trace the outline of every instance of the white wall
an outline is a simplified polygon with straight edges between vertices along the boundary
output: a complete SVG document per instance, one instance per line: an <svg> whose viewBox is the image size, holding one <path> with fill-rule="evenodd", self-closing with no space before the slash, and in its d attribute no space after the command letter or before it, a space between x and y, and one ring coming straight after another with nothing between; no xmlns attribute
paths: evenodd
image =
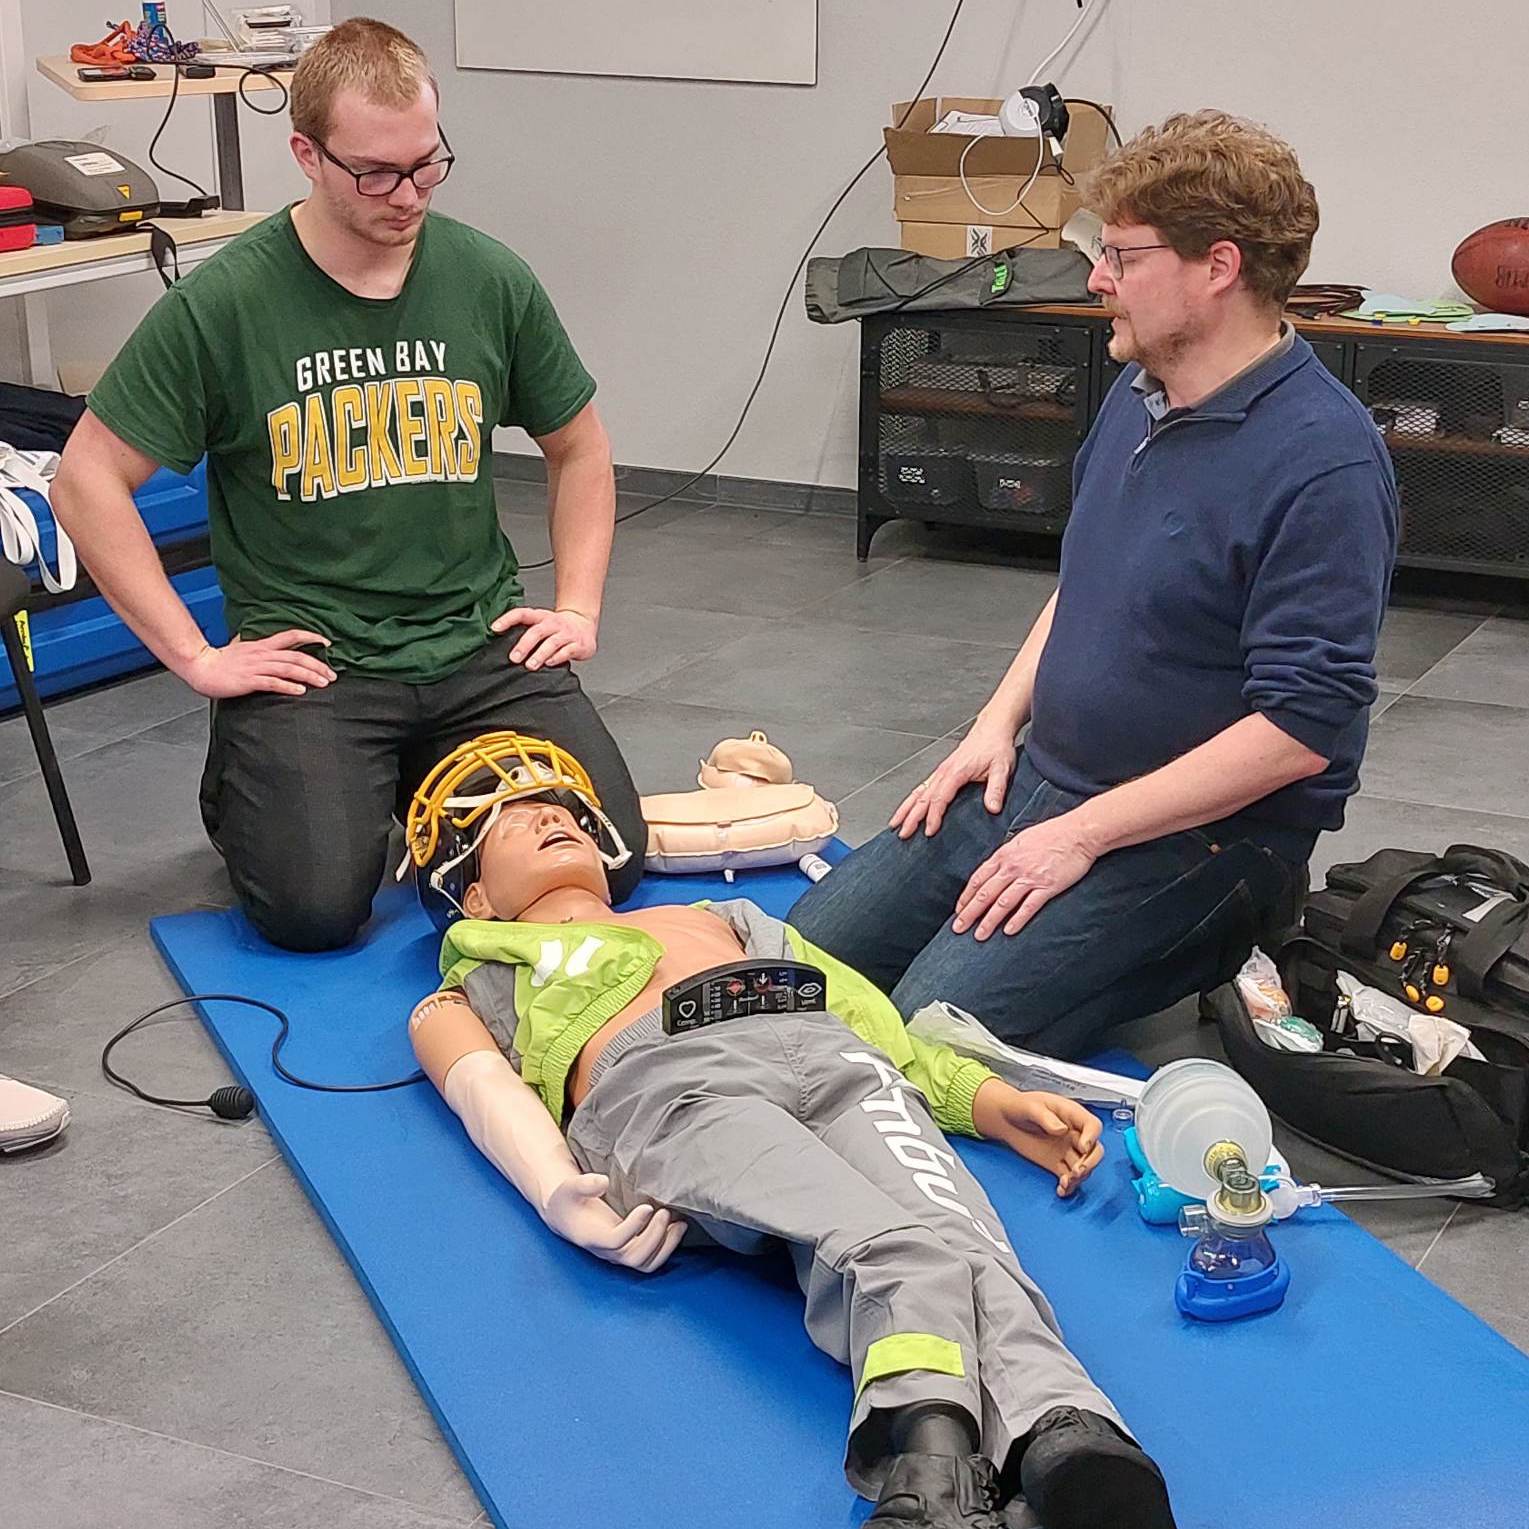
<svg viewBox="0 0 1529 1529"><path fill-rule="evenodd" d="M876 147L888 105L919 83L951 14L947 0L821 0L817 88L554 77L455 69L452 0L334 0L333 15L376 14L405 28L430 51L443 85L443 117L460 160L436 205L506 240L537 268L596 375L619 461L699 469L724 440L752 383L788 272L834 196ZM1214 104L1261 118L1295 143L1322 202L1324 220L1309 276L1315 280L1352 280L1428 297L1450 291L1449 253L1464 234L1497 217L1529 213L1529 157L1515 124L1529 42L1529 6L1522 0L1480 0L1445 12L1424 0L1356 4L1322 0L1101 0L1073 49L1046 72L1068 93L1115 102L1126 132L1176 109ZM855 477L856 326L814 327L804 319L797 287L764 389L722 470L749 476L850 485ZM968 0L932 90L955 94L998 93L1024 80L1077 17L1072 0ZM106 354L158 287L148 278L107 283L53 300L59 355ZM279 121L243 116L248 202L271 207L301 191ZM895 240L888 170L875 166L824 235L823 253ZM31 51L59 51L99 24L90 0L22 0ZM208 108L185 102L166 137L164 159L212 173ZM37 79L32 92L34 131L78 133L103 118ZM144 149L158 112L150 105L113 109L113 142L131 155ZM1458 101L1468 116L1454 133L1428 117ZM171 0L171 22L189 25L197 0Z"/></svg>
<svg viewBox="0 0 1529 1529"><path fill-rule="evenodd" d="M699 469L726 437L754 376L790 266L834 195L876 146L888 103L907 95L923 75L951 11L941 0L821 0L819 85L814 89L542 77L455 70L451 0L336 0L336 15L371 11L411 31L435 58L443 83L443 112L460 160L437 205L507 240L537 267L598 378L619 461ZM1529 6L1522 0L1483 0L1444 9L1432 0L1263 0L1111 0L1049 74L1069 93L1116 102L1126 132L1173 110L1214 104L1262 119L1293 141L1320 196L1324 217L1310 279L1352 280L1429 297L1450 290L1449 254L1462 236L1490 219L1529 212L1529 154L1516 124L1529 45ZM770 375L724 472L845 485L854 482L855 326L809 326L795 292ZM968 0L933 89L979 95L1021 84L1077 16L1072 0ZM895 241L888 170L875 167L824 237L824 252ZM1429 119L1457 101L1468 115L1455 132Z"/></svg>
<svg viewBox="0 0 1529 1529"><path fill-rule="evenodd" d="M56 362L87 376L101 369L163 288L157 276L142 274L49 293L50 326ZM80 138L105 125L108 143L148 170L147 147L168 103L165 99L111 103L77 101L34 71L28 58L28 93L32 138ZM249 208L274 208L301 195L306 184L285 145L290 128L286 115L266 118L240 107L240 127L246 202ZM141 7L128 2L102 7L99 0L19 0L25 48L29 55L66 54L72 43L99 40L104 34L103 14L138 16ZM207 99L180 98L155 154L161 161L213 190L215 174L211 106ZM168 0L167 19L175 35L194 40L209 30L199 0ZM22 372L10 309L18 305L0 301L0 375L16 380ZM297 0L306 18L328 21L329 0ZM192 195L192 191L150 170L167 196ZM273 92L254 96L264 108L279 98Z"/></svg>

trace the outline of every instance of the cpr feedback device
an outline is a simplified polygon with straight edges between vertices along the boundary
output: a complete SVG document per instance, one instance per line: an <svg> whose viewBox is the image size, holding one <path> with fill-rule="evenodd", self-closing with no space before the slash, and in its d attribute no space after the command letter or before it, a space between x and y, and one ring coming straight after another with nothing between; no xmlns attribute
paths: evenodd
<svg viewBox="0 0 1529 1529"><path fill-rule="evenodd" d="M782 1014L823 1009L826 999L826 976L821 970L803 963L780 961L729 963L709 969L665 990L662 1002L662 1028L667 1035L681 1034L713 1024L745 1016Z"/></svg>

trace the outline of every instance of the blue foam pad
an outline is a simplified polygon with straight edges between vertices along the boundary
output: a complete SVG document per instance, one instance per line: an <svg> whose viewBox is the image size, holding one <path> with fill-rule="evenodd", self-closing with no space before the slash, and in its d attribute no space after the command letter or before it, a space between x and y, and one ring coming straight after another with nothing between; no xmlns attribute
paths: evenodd
<svg viewBox="0 0 1529 1529"><path fill-rule="evenodd" d="M633 1277L561 1243L482 1157L429 1085L353 1097L313 1093L284 1084L270 1068L271 1021L238 1005L206 1003L202 1015L351 1264L496 1525L556 1529L618 1523L626 1529L831 1529L866 1516L840 1472L849 1375L810 1344L787 1265L702 1251L680 1253L659 1277ZM985 1183L1025 1263L1053 1300L1071 1345L1165 1468L1183 1529L1326 1529L1339 1514L1389 1529L1522 1529L1529 1455L1529 1359L1336 1210L1305 1212L1273 1233L1294 1277L1280 1311L1223 1327L1194 1324L1175 1311L1172 1288L1187 1246L1172 1229L1147 1227L1136 1214L1124 1147L1108 1136L1109 1158L1072 1202L1057 1201L1049 1178L1000 1147L963 1141L959 1150ZM237 912L198 912L154 920L153 937L185 991L239 991L285 1008L293 1022L284 1062L299 1075L334 1082L380 1081L411 1070L405 1016L436 979L437 938L407 892L390 890L359 945L330 955L289 955L266 944ZM648 876L630 906L744 894L782 915L806 883L794 869L722 878Z"/></svg>

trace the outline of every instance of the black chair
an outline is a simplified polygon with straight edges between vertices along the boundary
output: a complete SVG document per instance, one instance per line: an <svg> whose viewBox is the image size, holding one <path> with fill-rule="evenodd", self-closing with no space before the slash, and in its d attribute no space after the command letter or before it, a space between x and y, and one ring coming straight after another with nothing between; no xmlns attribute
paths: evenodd
<svg viewBox="0 0 1529 1529"><path fill-rule="evenodd" d="M84 886L90 882L91 874L32 675L28 667L15 617L26 607L31 585L25 572L0 555L0 635L26 718L75 885Z"/></svg>

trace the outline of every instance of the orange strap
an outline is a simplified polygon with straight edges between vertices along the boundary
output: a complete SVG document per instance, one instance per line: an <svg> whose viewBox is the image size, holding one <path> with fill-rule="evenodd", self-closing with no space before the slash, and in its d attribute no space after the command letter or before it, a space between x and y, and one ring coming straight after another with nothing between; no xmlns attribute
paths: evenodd
<svg viewBox="0 0 1529 1529"><path fill-rule="evenodd" d="M124 21L115 26L98 44L76 44L71 47L69 56L71 62L84 65L103 66L130 64L138 61L137 55L127 44L133 39L136 30L130 22Z"/></svg>

